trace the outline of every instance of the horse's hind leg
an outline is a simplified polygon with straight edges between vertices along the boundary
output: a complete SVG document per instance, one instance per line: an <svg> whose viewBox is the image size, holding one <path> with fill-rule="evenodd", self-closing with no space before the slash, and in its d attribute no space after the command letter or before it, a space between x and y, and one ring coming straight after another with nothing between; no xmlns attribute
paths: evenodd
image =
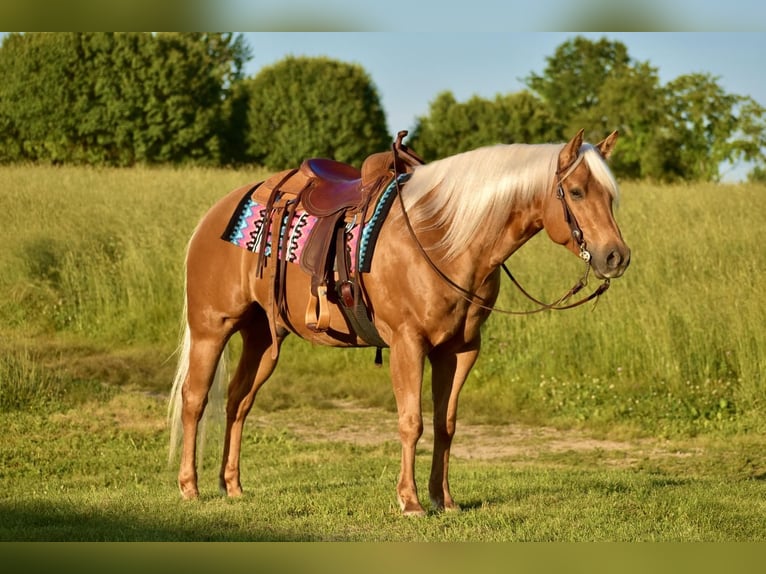
<svg viewBox="0 0 766 574"><path fill-rule="evenodd" d="M459 352L437 349L433 350L429 356L432 367L432 389L434 408L433 422L434 428L434 439L433 458L429 484L429 492L432 505L438 510L459 510L450 493L448 477L450 449L456 428L458 396L470 370L478 357L479 343Z"/></svg>
<svg viewBox="0 0 766 574"><path fill-rule="evenodd" d="M196 466L196 446L198 426L208 400L208 393L213 383L218 362L228 337L228 333L201 335L192 329L189 356L188 374L182 388L182 405L181 418L183 430L182 453L178 477L178 485L184 498L195 498L199 496Z"/></svg>
<svg viewBox="0 0 766 574"><path fill-rule="evenodd" d="M239 466L242 434L245 420L254 402L255 397L259 389L272 373L278 360L272 357L271 349L273 344L281 344L281 339L275 343L272 340L266 315L261 308L257 308L249 321L241 326L240 331L243 339L242 354L235 374L229 386L226 413L226 430L223 457L219 480L220 488L230 496L238 496L242 494Z"/></svg>

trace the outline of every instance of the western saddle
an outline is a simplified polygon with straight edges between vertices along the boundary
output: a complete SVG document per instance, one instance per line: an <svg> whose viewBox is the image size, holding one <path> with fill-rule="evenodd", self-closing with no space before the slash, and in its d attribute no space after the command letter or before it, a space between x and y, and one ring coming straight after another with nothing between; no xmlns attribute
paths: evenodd
<svg viewBox="0 0 766 574"><path fill-rule="evenodd" d="M376 362L380 363L380 349L387 346L374 327L365 298L358 261L352 266L346 240L346 226L353 222L363 227L373 214L371 208L394 178L411 171L424 161L401 142L408 131L400 131L390 150L373 154L364 160L361 171L348 164L325 158L306 159L298 168L278 173L258 185L252 193L253 200L266 207L261 229L271 229L273 265L266 265L266 252L267 233L261 233L256 272L260 278L267 269L270 282L268 312L273 336L276 342L275 319L279 316L290 325L290 313L286 306L285 289L286 266L285 257L289 240L287 231L297 211L304 211L318 219L307 239L299 264L302 270L311 276L311 294L305 313L305 324L316 333L327 332L330 321L330 303L338 304L353 332L368 344L378 348ZM272 354L278 353L274 344Z"/></svg>

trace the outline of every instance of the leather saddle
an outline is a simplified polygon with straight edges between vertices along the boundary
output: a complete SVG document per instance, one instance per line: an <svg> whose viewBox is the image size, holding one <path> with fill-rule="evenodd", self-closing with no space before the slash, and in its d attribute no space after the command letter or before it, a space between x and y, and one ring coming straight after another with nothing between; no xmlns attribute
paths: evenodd
<svg viewBox="0 0 766 574"><path fill-rule="evenodd" d="M355 333L369 344L379 347L387 346L372 324L365 304L358 275L358 265L352 271L346 247L346 224L354 220L363 225L373 214L369 208L393 179L403 173L410 172L424 161L401 142L408 132L402 130L390 150L373 154L364 160L361 171L350 165L330 159L316 158L304 160L299 168L278 173L260 184L253 192L253 200L267 208L263 228L271 228L271 236L282 240L282 249L272 248L273 254L286 253L287 233L280 233L282 226L288 228L297 210L303 210L318 219L306 242L300 262L300 268L311 276L311 294L305 315L305 324L316 332L328 331L330 319L329 303L339 303ZM278 313L289 320L288 311L285 307L285 263L275 257L275 265L270 265L272 286L270 290L271 308L268 313ZM263 243L258 250L257 274L262 277L265 266L265 243L267 234L263 232L261 239Z"/></svg>
<svg viewBox="0 0 766 574"><path fill-rule="evenodd" d="M326 158L314 158L305 160L300 167L299 172L311 179L311 184L304 192L301 199L303 206L309 213L318 217L326 217L343 210L357 211L363 208L370 195L376 195L383 180L390 180L395 170L395 151L387 151L374 154L365 159L361 171L347 164Z"/></svg>

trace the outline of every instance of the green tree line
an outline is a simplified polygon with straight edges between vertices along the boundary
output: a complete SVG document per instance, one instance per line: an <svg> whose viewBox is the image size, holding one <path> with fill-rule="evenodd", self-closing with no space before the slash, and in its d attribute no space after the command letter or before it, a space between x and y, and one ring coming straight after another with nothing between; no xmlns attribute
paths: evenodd
<svg viewBox="0 0 766 574"><path fill-rule="evenodd" d="M766 110L751 97L726 93L713 76L698 73L681 76L662 86L656 69L647 62L633 61L623 43L603 39L596 41L577 37L562 43L548 59L542 74L532 73L525 79L526 90L489 100L475 96L465 102L458 102L449 91L442 92L432 101L428 115L419 119L410 144L429 160L461 152L482 144L565 140L582 127L586 129L586 140L597 141L616 128L620 131L620 150L610 159L615 174L623 178L662 181L719 181L722 163L751 162L750 179L766 181Z"/></svg>
<svg viewBox="0 0 766 574"><path fill-rule="evenodd" d="M0 54L0 162L69 163L124 166L159 163L220 165L249 163L279 169L296 166L304 157L324 156L359 165L366 156L391 144L377 88L362 66L323 58L288 57L245 78L242 67L253 54L241 35L226 33L25 33L5 36ZM428 160L495 143L562 141L583 126L592 142L616 128L621 132L620 153L614 155L613 168L618 177L633 179L719 181L721 164L747 161L753 166L749 178L766 181L766 110L749 96L725 93L714 76L689 73L662 86L655 66L631 59L625 44L605 39L593 41L577 36L558 47L541 73L529 73L523 90L486 99L476 96L460 103L449 90L435 95L427 115L417 118L409 144Z"/></svg>
<svg viewBox="0 0 766 574"><path fill-rule="evenodd" d="M0 160L128 166L138 163L182 163L187 162L219 164L235 153L234 122L232 87L241 77L241 68L248 54L241 39L230 34L52 33L10 34L4 39L0 54Z"/></svg>
<svg viewBox="0 0 766 574"><path fill-rule="evenodd" d="M359 165L366 156L390 145L385 116L374 84L361 66L319 58L288 58L250 78L243 77L242 66L252 55L242 36L229 33L28 33L5 36L0 55L0 162L44 162L126 166L157 163L218 165L254 163L276 169L294 166L307 156L327 156Z"/></svg>

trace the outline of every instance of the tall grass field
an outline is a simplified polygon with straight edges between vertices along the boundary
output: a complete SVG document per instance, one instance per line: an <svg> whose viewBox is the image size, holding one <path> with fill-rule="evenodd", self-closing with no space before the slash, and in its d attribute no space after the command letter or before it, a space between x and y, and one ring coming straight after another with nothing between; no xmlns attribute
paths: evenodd
<svg viewBox="0 0 766 574"><path fill-rule="evenodd" d="M145 528L120 521L130 502L114 492L120 484L145 503L129 512L179 514L172 470L165 467L167 436L163 416L180 330L184 252L189 236L206 210L230 189L265 177L262 171L154 168L115 169L0 166L0 428L4 440L0 450L0 539L198 539L193 525L222 520L237 532L221 539L302 539L345 538L337 533L348 527L347 538L392 540L501 539L765 539L766 525L761 517L739 538L735 526L742 518L739 502L727 522L694 531L683 520L665 530L647 525L667 510L681 485L668 483L660 499L650 498L654 478L675 472L659 464L643 474L622 470L587 474L591 458L575 464L569 455L553 460L542 474L518 469L509 475L486 461L457 469L456 485L466 481L474 508L450 527L443 517L425 527L402 524L390 501L399 460L396 444L369 448L308 446L289 432L252 426L243 457L259 448L277 473L282 454L296 472L319 472L317 484L376 493L340 531L321 522L331 510L313 508L312 486L296 475L278 477L279 490L307 495L286 501L287 524L255 532L244 526L254 501L238 506L222 500L189 507L194 517L183 529L167 523ZM461 396L460 423L482 426L517 424L614 440L675 441L684 448L705 443L715 455L696 468L702 476L722 461L731 466L715 471L713 481L691 484L681 497L727 496L727 479L743 480L744 496L764 500L760 478L766 476L761 437L766 429L766 338L765 273L766 186L705 184L665 186L625 182L616 218L632 251L632 265L597 302L573 310L521 316L493 315L485 326L481 356ZM395 407L386 368L375 368L370 349L334 350L287 338L276 373L259 396L252 417L312 418L339 404L391 414ZM540 298L555 299L582 275L582 263L542 233L507 262L525 288ZM651 507L642 526L615 528L602 513L615 492L635 492ZM572 501L536 529L513 518L533 509L535 500L548 507L556 487L568 491ZM74 509L107 506L109 518L83 531ZM510 282L504 284L498 306L521 310L530 306ZM510 481L507 489L535 493L519 502L486 490L493 480ZM23 517L48 507L57 526L49 530ZM358 476L348 467L357 455L372 459L370 474ZM593 524L566 527L591 500ZM205 455L208 486L213 487L218 446ZM266 488L254 478L265 471L259 460L242 477ZM337 466L346 479L319 470L318 459ZM738 445L736 461L712 444ZM692 514L700 510L689 502L674 512ZM365 522L377 524L379 537L365 530ZM571 492L582 478L584 499ZM343 427L337 416L327 414L328 424ZM488 523L473 524L485 510ZM335 374L352 366L353 377ZM423 489L427 467L418 470ZM426 382L423 407L429 408Z"/></svg>

